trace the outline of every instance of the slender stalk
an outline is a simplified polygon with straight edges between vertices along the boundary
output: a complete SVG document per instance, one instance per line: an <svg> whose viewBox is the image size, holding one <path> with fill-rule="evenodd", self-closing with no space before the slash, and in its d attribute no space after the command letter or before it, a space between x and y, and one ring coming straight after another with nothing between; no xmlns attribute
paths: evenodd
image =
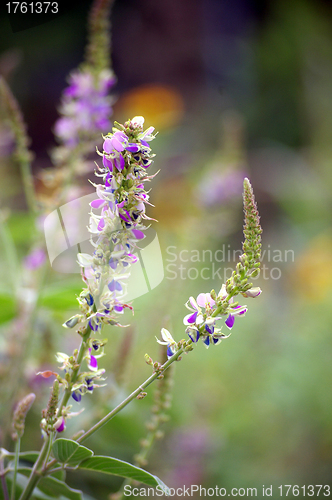
<svg viewBox="0 0 332 500"><path fill-rule="evenodd" d="M50 438L48 435L45 439L44 443L37 460L35 463L30 476L27 484L19 500L28 500L31 496L35 487L41 478L39 470L43 463L48 451Z"/></svg>
<svg viewBox="0 0 332 500"><path fill-rule="evenodd" d="M52 449L52 447L55 437L55 432L51 433L48 445L48 447L46 455L44 462L45 466L46 465L49 459L50 454Z"/></svg>
<svg viewBox="0 0 332 500"><path fill-rule="evenodd" d="M183 347L182 347L170 358L155 372L147 379L121 403L79 438L77 440L78 443L82 443L84 441L107 423L124 408L133 400L147 387L155 380L166 371L173 362L177 361L181 354L183 354L188 346L192 344L192 340L188 340ZM44 473L51 469L56 463L56 460L52 460L44 469Z"/></svg>
<svg viewBox="0 0 332 500"><path fill-rule="evenodd" d="M180 348L177 352L162 365L159 370L155 372L147 379L121 403L109 413L98 422L77 440L78 443L82 443L84 441L107 423L117 414L124 408L134 399L147 387L163 373L172 363L178 359L180 355L184 352L186 347L193 342L189 340L184 347Z"/></svg>
<svg viewBox="0 0 332 500"><path fill-rule="evenodd" d="M14 469L12 485L11 494L11 500L14 500L15 498L16 483L18 466L20 449L20 439L19 436L16 442L15 449Z"/></svg>

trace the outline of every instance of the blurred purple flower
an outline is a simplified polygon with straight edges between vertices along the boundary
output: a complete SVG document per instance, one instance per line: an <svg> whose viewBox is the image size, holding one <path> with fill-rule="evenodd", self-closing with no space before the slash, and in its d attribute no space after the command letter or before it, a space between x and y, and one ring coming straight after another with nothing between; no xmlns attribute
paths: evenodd
<svg viewBox="0 0 332 500"><path fill-rule="evenodd" d="M46 254L43 248L35 248L30 254L25 257L24 262L24 266L28 269L33 270L38 268L43 265L46 259Z"/></svg>
<svg viewBox="0 0 332 500"><path fill-rule="evenodd" d="M196 189L196 195L202 206L209 207L225 203L234 198L241 196L243 187L243 179L246 175L243 170L219 170L213 169L206 173L203 179L201 180Z"/></svg>
<svg viewBox="0 0 332 500"><path fill-rule="evenodd" d="M71 74L69 80L70 85L64 90L60 110L61 116L55 124L55 133L63 145L70 149L75 147L81 139L92 137L100 133L106 133L111 127L110 118L112 114L112 106L113 100L109 95L109 90L115 83L115 78L113 74L110 70L104 70L96 77L88 72L76 71Z"/></svg>

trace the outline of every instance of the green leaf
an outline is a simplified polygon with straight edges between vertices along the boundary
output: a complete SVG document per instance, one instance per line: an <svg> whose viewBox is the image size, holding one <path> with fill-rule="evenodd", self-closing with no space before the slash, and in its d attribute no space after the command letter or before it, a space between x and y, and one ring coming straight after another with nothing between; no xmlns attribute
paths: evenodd
<svg viewBox="0 0 332 500"><path fill-rule="evenodd" d="M19 499L22 493L28 482L26 475L28 476L31 471L30 469L20 469L20 472L23 472L23 474L19 473L17 475L16 487L15 500ZM33 497L32 495L33 500L54 500L54 495L53 497L49 496L40 490L39 487L35 487L33 491ZM9 492L11 491L12 474L7 474L7 481ZM0 495L0 500L2 500L1 493Z"/></svg>
<svg viewBox="0 0 332 500"><path fill-rule="evenodd" d="M19 455L20 460L22 460L33 463L36 461L39 455L39 452L36 452L33 451L29 452L21 452ZM12 455L15 456L14 452Z"/></svg>
<svg viewBox="0 0 332 500"><path fill-rule="evenodd" d="M87 448L80 445L75 441L63 438L58 438L54 443L52 447L52 451L54 456L58 462L65 464L72 467L78 465L81 461L86 459L92 456L93 452Z"/></svg>
<svg viewBox="0 0 332 500"><path fill-rule="evenodd" d="M43 477L38 483L37 488L37 493L36 492L36 487L34 491L34 496L36 495L36 498L50 499L48 497L59 497L63 498L64 497L69 500L83 500L82 493L80 490L72 489L63 481L51 476L47 477ZM32 469L20 467L18 470L19 474L21 477L20 483L21 487L25 480L23 476L26 478L30 476L31 470ZM9 474L8 478L11 480L11 476ZM63 471L56 471L59 472L65 472Z"/></svg>
<svg viewBox="0 0 332 500"><path fill-rule="evenodd" d="M159 478L144 470L131 464L111 457L101 456L93 456L80 463L79 469L83 469L92 470L108 474L116 475L127 478L133 479L153 487L161 487L166 493L167 487Z"/></svg>
<svg viewBox="0 0 332 500"><path fill-rule="evenodd" d="M71 489L66 483L57 479L53 477L44 477L38 484L38 488L47 495L51 496L58 497L62 495L70 500L81 500L83 499L81 490Z"/></svg>

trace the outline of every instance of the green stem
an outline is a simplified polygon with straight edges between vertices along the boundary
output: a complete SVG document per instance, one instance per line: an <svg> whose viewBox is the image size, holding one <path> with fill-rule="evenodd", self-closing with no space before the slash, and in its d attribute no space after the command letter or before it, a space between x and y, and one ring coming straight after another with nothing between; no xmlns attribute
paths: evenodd
<svg viewBox="0 0 332 500"><path fill-rule="evenodd" d="M11 500L14 500L15 498L16 483L18 466L20 449L20 438L18 438L16 442L15 449L14 469L13 479L11 493Z"/></svg>
<svg viewBox="0 0 332 500"><path fill-rule="evenodd" d="M50 435L49 444L48 442L48 447L46 455L46 456L44 461L45 467L47 463L48 462L54 440L55 436L53 435L56 433L52 432Z"/></svg>
<svg viewBox="0 0 332 500"><path fill-rule="evenodd" d="M191 340L188 340L183 346L156 371L121 403L102 419L98 422L77 440L78 443L82 443L84 441L107 423L117 414L124 408L134 399L147 387L155 380L167 370L171 364L177 360L180 356L192 342ZM52 460L44 469L44 473L50 469L56 464L56 460Z"/></svg>
<svg viewBox="0 0 332 500"><path fill-rule="evenodd" d="M147 387L163 373L172 363L178 359L180 355L184 352L186 347L192 343L190 339L184 346L180 348L177 352L162 365L159 370L155 372L142 384L134 391L121 403L109 413L102 419L98 422L77 440L78 444L84 441L107 423L117 414L124 408L134 399Z"/></svg>
<svg viewBox="0 0 332 500"><path fill-rule="evenodd" d="M45 439L44 443L37 460L35 463L30 476L27 484L19 500L28 500L31 496L35 487L41 478L40 472L39 470L41 467L47 454L49 447L49 442L50 438L48 435Z"/></svg>

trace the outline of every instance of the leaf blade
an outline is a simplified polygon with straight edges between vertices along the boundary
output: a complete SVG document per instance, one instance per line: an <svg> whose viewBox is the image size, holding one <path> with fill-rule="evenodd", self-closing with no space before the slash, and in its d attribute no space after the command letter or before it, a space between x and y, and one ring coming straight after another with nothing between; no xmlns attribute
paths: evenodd
<svg viewBox="0 0 332 500"><path fill-rule="evenodd" d="M47 495L56 497L63 496L71 500L83 500L82 491L74 489L70 487L64 482L51 476L42 478L38 484L38 488Z"/></svg>
<svg viewBox="0 0 332 500"><path fill-rule="evenodd" d="M108 474L121 476L129 479L133 479L153 487L159 486L165 492L167 492L167 486L157 477L146 471L127 462L110 457L102 456L93 456L81 462L79 466L79 469L91 470Z"/></svg>
<svg viewBox="0 0 332 500"><path fill-rule="evenodd" d="M58 462L65 464L69 466L73 467L77 465L82 461L92 456L93 452L89 449L79 444L75 441L63 438L58 438L54 443L52 447L52 451L54 456Z"/></svg>

